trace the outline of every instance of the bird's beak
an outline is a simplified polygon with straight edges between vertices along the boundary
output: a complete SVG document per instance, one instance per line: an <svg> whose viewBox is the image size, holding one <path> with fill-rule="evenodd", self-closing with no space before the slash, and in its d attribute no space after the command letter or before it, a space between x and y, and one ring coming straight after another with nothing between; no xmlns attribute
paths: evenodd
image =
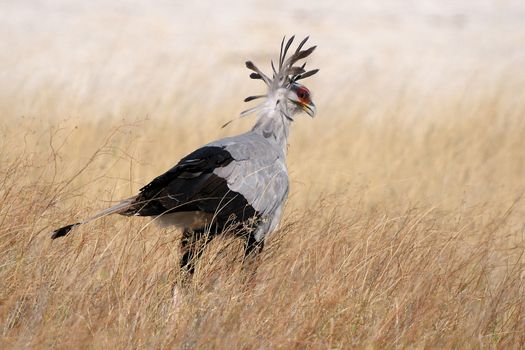
<svg viewBox="0 0 525 350"><path fill-rule="evenodd" d="M313 118L315 116L316 112L316 107L314 103L312 102L309 103L301 104L302 108L309 116Z"/></svg>

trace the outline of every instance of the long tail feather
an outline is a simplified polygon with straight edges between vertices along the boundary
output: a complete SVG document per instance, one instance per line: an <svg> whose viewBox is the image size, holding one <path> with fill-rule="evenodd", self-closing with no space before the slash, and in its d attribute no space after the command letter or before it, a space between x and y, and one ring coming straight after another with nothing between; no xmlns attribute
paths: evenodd
<svg viewBox="0 0 525 350"><path fill-rule="evenodd" d="M68 235L72 229L80 225L86 224L99 218L107 216L112 214L119 213L130 207L135 202L136 196L124 200L117 204L109 208L105 209L86 219L82 221L62 227L52 232L51 239L54 239Z"/></svg>
<svg viewBox="0 0 525 350"><path fill-rule="evenodd" d="M52 232L51 239L54 239L65 236L75 227L81 225L82 223L78 222L80 223L71 224L60 228Z"/></svg>

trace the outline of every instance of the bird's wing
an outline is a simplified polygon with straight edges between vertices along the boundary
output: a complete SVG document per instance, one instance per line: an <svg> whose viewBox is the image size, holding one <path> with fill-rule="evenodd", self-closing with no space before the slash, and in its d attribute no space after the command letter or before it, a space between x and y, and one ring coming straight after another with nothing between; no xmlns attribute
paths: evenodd
<svg viewBox="0 0 525 350"><path fill-rule="evenodd" d="M242 195L232 190L228 187L226 179L220 177L213 171L227 166L235 161L224 145L207 145L193 152L182 159L178 164L143 187L132 205L120 214L126 215L155 216L178 212L191 212L196 211L208 213L214 215L217 221L222 223L233 219L242 221L257 214Z"/></svg>
<svg viewBox="0 0 525 350"><path fill-rule="evenodd" d="M235 137L227 138L213 142L193 152L184 158L175 166L142 188L137 199L137 204L132 210L138 211L138 215L159 215L169 210L176 211L200 210L208 212L215 211L217 207L225 205L224 200L231 200L236 196L243 199L258 213L265 215L273 212L283 200L288 190L288 179L284 155L280 149L270 144L266 139L255 133L247 133Z"/></svg>

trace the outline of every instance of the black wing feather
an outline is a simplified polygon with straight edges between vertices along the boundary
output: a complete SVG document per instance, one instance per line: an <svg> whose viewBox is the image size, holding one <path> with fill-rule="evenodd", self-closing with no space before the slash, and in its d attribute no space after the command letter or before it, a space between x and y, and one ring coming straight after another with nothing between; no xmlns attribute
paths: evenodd
<svg viewBox="0 0 525 350"><path fill-rule="evenodd" d="M218 223L224 223L231 220L233 214L236 219L243 221L258 214L242 195L229 189L226 180L214 174L213 169L226 166L234 160L230 153L222 147L207 146L197 150L182 159L178 164L143 187L132 206L121 214L125 215L156 216L174 212L193 211L200 211L215 214Z"/></svg>
<svg viewBox="0 0 525 350"><path fill-rule="evenodd" d="M211 173L216 167L223 167L229 164L233 159L229 152L222 147L207 147L203 147L191 153L179 161L179 163L165 173L159 176L139 190L146 197L153 196L175 179L176 179L185 172L192 173L201 173L206 172Z"/></svg>

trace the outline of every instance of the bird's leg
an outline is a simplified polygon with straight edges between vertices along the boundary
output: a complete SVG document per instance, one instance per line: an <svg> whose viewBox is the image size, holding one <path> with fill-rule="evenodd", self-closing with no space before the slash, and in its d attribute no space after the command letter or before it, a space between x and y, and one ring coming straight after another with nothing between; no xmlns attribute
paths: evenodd
<svg viewBox="0 0 525 350"><path fill-rule="evenodd" d="M195 268L195 264L196 260L201 256L206 245L212 239L212 235L204 229L195 230L195 231L184 229L183 236L181 242L182 257L180 263L181 269L186 272L190 275L193 275Z"/></svg>
<svg viewBox="0 0 525 350"><path fill-rule="evenodd" d="M244 275L244 280L243 284L246 286L251 286L255 281L255 277L256 273L259 263L258 257L264 246L264 240L258 242L255 238L253 234L249 234L246 240L244 255L243 265Z"/></svg>
<svg viewBox="0 0 525 350"><path fill-rule="evenodd" d="M180 265L182 272L179 279L174 282L172 291L173 295L173 305L175 309L179 308L181 304L185 288L191 280L195 269L196 260L201 256L206 244L213 238L206 229L202 229L194 231L189 229L184 229L181 241L181 248L182 256L180 261Z"/></svg>

